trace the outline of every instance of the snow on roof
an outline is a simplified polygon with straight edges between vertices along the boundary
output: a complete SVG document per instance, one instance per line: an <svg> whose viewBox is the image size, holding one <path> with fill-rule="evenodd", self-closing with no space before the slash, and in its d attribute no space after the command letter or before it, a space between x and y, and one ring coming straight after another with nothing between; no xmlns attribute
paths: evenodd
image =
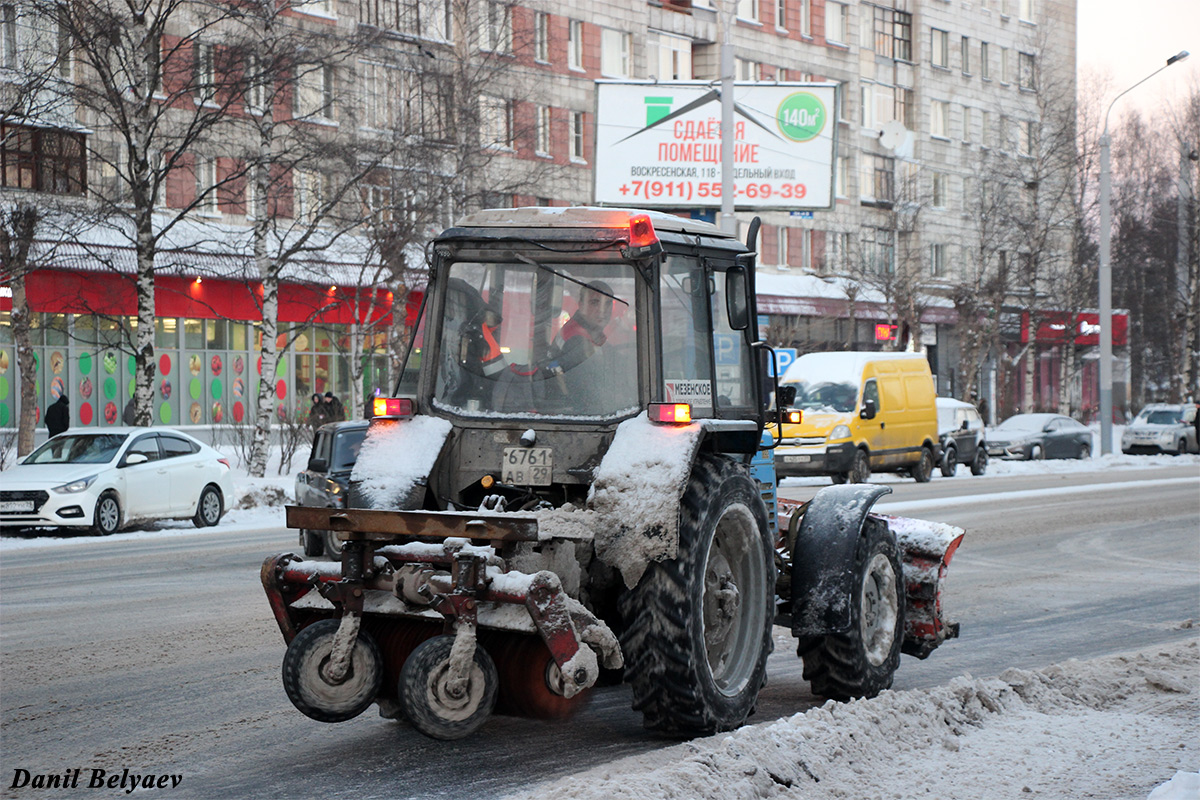
<svg viewBox="0 0 1200 800"><path fill-rule="evenodd" d="M259 278L254 258L252 231L249 227L217 220L188 219L177 221L159 242L155 265L157 274L211 277L256 282ZM87 272L108 271L130 274L136 272L135 236L124 220L81 227L77 222L57 220L46 225L47 235L35 244L34 257L45 261L49 267ZM382 265L370 241L364 237L349 234L334 238L327 233L317 233L303 251L291 258L279 275L285 281L372 285L379 279ZM408 269L421 273L425 270L424 250L414 244L405 251ZM277 252L295 243L295 237L285 234L282 239L273 238L268 252ZM155 215L155 228L162 230L171 220L167 215Z"/></svg>
<svg viewBox="0 0 1200 800"><path fill-rule="evenodd" d="M925 357L917 353L884 351L838 351L832 352L808 353L797 358L784 373L782 380L787 383L817 380L844 383L858 384L862 377L863 371L868 362L887 360L908 360Z"/></svg>

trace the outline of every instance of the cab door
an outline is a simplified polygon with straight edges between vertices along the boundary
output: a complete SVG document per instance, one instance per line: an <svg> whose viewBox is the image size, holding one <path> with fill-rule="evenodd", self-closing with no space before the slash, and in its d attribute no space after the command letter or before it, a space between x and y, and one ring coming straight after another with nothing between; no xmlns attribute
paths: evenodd
<svg viewBox="0 0 1200 800"><path fill-rule="evenodd" d="M857 443L866 443L870 454L870 464L873 469L884 466L888 463L887 448L887 428L885 422L888 401L880 390L877 378L870 378L864 382L859 410L858 429L860 436L855 437ZM875 410L874 418L865 418L862 412L872 403Z"/></svg>

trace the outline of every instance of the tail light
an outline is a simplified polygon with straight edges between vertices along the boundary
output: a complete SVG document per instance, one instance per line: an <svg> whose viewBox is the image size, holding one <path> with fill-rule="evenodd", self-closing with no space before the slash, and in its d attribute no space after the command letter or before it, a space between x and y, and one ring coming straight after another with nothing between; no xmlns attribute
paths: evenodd
<svg viewBox="0 0 1200 800"><path fill-rule="evenodd" d="M648 416L650 421L662 424L689 424L691 420L691 411L690 404L684 403L651 403L648 407Z"/></svg>
<svg viewBox="0 0 1200 800"><path fill-rule="evenodd" d="M221 457L216 460L222 464L228 469L232 469L229 459Z"/></svg>
<svg viewBox="0 0 1200 800"><path fill-rule="evenodd" d="M781 413L781 424L800 424L802 420L802 412L799 410L786 410Z"/></svg>
<svg viewBox="0 0 1200 800"><path fill-rule="evenodd" d="M397 398L375 397L373 401L373 418L409 419L414 416L414 404L412 398Z"/></svg>

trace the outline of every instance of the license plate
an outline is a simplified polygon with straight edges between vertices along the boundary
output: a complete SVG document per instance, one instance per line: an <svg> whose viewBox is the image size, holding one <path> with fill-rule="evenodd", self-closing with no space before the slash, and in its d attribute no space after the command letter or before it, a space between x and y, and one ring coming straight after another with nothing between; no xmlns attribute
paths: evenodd
<svg viewBox="0 0 1200 800"><path fill-rule="evenodd" d="M34 512L34 502L31 500L23 501L6 501L0 502L0 512Z"/></svg>
<svg viewBox="0 0 1200 800"><path fill-rule="evenodd" d="M782 460L786 463L810 463L811 457L807 455L791 455L789 456L784 456Z"/></svg>
<svg viewBox="0 0 1200 800"><path fill-rule="evenodd" d="M503 450L501 483L513 485L536 486L546 486L551 484L552 472L552 449L548 447L538 447L530 448L510 447Z"/></svg>

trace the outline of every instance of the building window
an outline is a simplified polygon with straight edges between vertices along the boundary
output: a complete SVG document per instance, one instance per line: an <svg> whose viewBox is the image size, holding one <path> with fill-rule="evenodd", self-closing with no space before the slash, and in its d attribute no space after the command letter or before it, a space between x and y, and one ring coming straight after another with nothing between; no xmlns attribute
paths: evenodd
<svg viewBox="0 0 1200 800"><path fill-rule="evenodd" d="M263 113L267 106L267 86L261 57L256 54L250 54L246 60L245 71L245 79L247 83L246 102L246 109L253 113Z"/></svg>
<svg viewBox="0 0 1200 800"><path fill-rule="evenodd" d="M445 41L449 41L449 0L359 0L359 8L358 19L360 23L388 30L400 31L422 37Z"/></svg>
<svg viewBox="0 0 1200 800"><path fill-rule="evenodd" d="M982 136L982 144L986 147L995 147L997 138L993 111L981 110L982 120L981 126Z"/></svg>
<svg viewBox="0 0 1200 800"><path fill-rule="evenodd" d="M569 24L568 39L568 65L570 69L583 70L583 22L572 19Z"/></svg>
<svg viewBox="0 0 1200 800"><path fill-rule="evenodd" d="M848 197L849 188L850 166L850 161L848 157L844 156L838 156L837 160L835 193L837 197Z"/></svg>
<svg viewBox="0 0 1200 800"><path fill-rule="evenodd" d="M812 35L811 22L811 12L812 0L800 0L800 32L802 36L808 37Z"/></svg>
<svg viewBox="0 0 1200 800"><path fill-rule="evenodd" d="M962 108L962 117L963 121L962 128L962 142L967 143L972 142L973 138L972 132L974 115L974 109L964 105Z"/></svg>
<svg viewBox="0 0 1200 800"><path fill-rule="evenodd" d="M536 154L544 156L550 155L551 112L549 107L539 105L536 109L536 135L535 150Z"/></svg>
<svg viewBox="0 0 1200 800"><path fill-rule="evenodd" d="M1000 80L1004 83L1011 83L1013 78L1011 61L1009 48L1001 47L1000 56L1001 54L1001 71Z"/></svg>
<svg viewBox="0 0 1200 800"><path fill-rule="evenodd" d="M825 36L826 40L833 43L844 44L848 43L849 23L849 9L846 4L838 2L826 2L826 29Z"/></svg>
<svg viewBox="0 0 1200 800"><path fill-rule="evenodd" d="M942 138L949 138L949 102L938 100L931 100L931 106L930 131L932 136Z"/></svg>
<svg viewBox="0 0 1200 800"><path fill-rule="evenodd" d="M534 22L534 31L535 59L540 62L549 63L549 15L544 12L536 12Z"/></svg>
<svg viewBox="0 0 1200 800"><path fill-rule="evenodd" d="M894 272L893 259L894 249L891 230L886 228L865 228L861 234L862 256L862 268L866 271L881 274L890 274Z"/></svg>
<svg viewBox="0 0 1200 800"><path fill-rule="evenodd" d="M1030 22L1035 22L1035 0L1020 0L1019 13L1019 20Z"/></svg>
<svg viewBox="0 0 1200 800"><path fill-rule="evenodd" d="M910 13L889 8L873 6L874 30L874 52L879 55L900 60L911 61L912 53L912 17Z"/></svg>
<svg viewBox="0 0 1200 800"><path fill-rule="evenodd" d="M651 32L647 37L647 65L650 77L663 81L692 80L692 43L690 39L661 32Z"/></svg>
<svg viewBox="0 0 1200 800"><path fill-rule="evenodd" d="M1036 123L1032 121L1021 121L1017 123L1018 139L1017 145L1019 154L1023 156L1033 156L1035 152L1037 141L1037 134Z"/></svg>
<svg viewBox="0 0 1200 800"><path fill-rule="evenodd" d="M738 18L757 22L759 19L759 0L736 0L736 14Z"/></svg>
<svg viewBox="0 0 1200 800"><path fill-rule="evenodd" d="M72 38L66 25L60 22L57 32L57 45L56 64L59 78L68 81L73 79L74 72L73 68L74 64ZM4 36L9 35L5 32Z"/></svg>
<svg viewBox="0 0 1200 800"><path fill-rule="evenodd" d="M296 218L311 223L316 222L322 212L323 205L327 202L330 196L329 176L316 172L302 171L297 174L296 181Z"/></svg>
<svg viewBox="0 0 1200 800"><path fill-rule="evenodd" d="M214 59L214 49L212 45L198 42L195 47L194 80L195 101L203 103L211 101L215 97L216 91L216 81Z"/></svg>
<svg viewBox="0 0 1200 800"><path fill-rule="evenodd" d="M1019 55L1019 84L1020 88L1028 90L1035 90L1036 86L1036 63L1034 54L1021 52Z"/></svg>
<svg viewBox="0 0 1200 800"><path fill-rule="evenodd" d="M988 42L981 42L980 47L980 75L985 80L991 80L990 65L990 46Z"/></svg>
<svg viewBox="0 0 1200 800"><path fill-rule="evenodd" d="M484 16L481 21L480 38L480 49L501 53L510 53L512 48L511 6L500 2L487 2L483 7Z"/></svg>
<svg viewBox="0 0 1200 800"><path fill-rule="evenodd" d="M788 252L789 244L789 230L781 226L777 228L777 253L776 264L778 269L783 270L789 269L789 256Z"/></svg>
<svg viewBox="0 0 1200 800"><path fill-rule="evenodd" d="M484 145L490 147L511 148L513 136L513 111L511 101L494 96L484 95L481 99L481 116L483 139Z"/></svg>
<svg viewBox="0 0 1200 800"><path fill-rule="evenodd" d="M931 29L931 64L938 67L949 68L949 32L938 29Z"/></svg>
<svg viewBox="0 0 1200 800"><path fill-rule="evenodd" d="M900 122L907 128L912 128L913 90L897 87L894 92L895 96L894 105L894 119Z"/></svg>
<svg viewBox="0 0 1200 800"><path fill-rule="evenodd" d="M217 185L216 162L213 158L197 156L195 169L196 185L196 209L198 213L208 216L215 216L219 214L216 186Z"/></svg>
<svg viewBox="0 0 1200 800"><path fill-rule="evenodd" d="M570 116L570 156L572 160L579 161L583 161L585 157L584 144L584 112L573 111Z"/></svg>
<svg viewBox="0 0 1200 800"><path fill-rule="evenodd" d="M878 155L870 155L864 154L862 164L862 179L860 189L860 195L865 199L885 203L891 203L894 199L894 159Z"/></svg>
<svg viewBox="0 0 1200 800"><path fill-rule="evenodd" d="M930 272L933 277L940 277L946 275L946 244L932 244L930 247Z"/></svg>
<svg viewBox="0 0 1200 800"><path fill-rule="evenodd" d="M630 77L631 35L614 29L603 28L601 34L601 73L606 76L613 77Z"/></svg>
<svg viewBox="0 0 1200 800"><path fill-rule="evenodd" d="M970 57L970 41L969 37L963 36L961 39L960 49L961 57L961 70L963 74L971 74Z"/></svg>
<svg viewBox="0 0 1200 800"><path fill-rule="evenodd" d="M935 171L932 175L932 206L935 208L945 208L947 204L947 174Z"/></svg>
<svg viewBox="0 0 1200 800"><path fill-rule="evenodd" d="M334 71L332 66L321 66L301 75L293 94L293 110L295 116L305 118L314 117L332 120L333 110L334 82Z"/></svg>
<svg viewBox="0 0 1200 800"><path fill-rule="evenodd" d="M739 58L735 58L735 71L736 79L740 81L756 81L760 79L761 73L761 66L759 63Z"/></svg>
<svg viewBox="0 0 1200 800"><path fill-rule="evenodd" d="M4 4L0 6L0 67L9 68L17 68L17 17L15 5Z"/></svg>
<svg viewBox="0 0 1200 800"><path fill-rule="evenodd" d="M832 273L839 274L844 272L851 258L851 234L847 232L831 231L826 234L828 248L824 263L820 265L820 271L824 274Z"/></svg>
<svg viewBox="0 0 1200 800"><path fill-rule="evenodd" d="M35 128L6 124L0 126L0 184L7 188L23 189L52 194L71 195L82 195L86 193L86 155L84 134L45 128Z"/></svg>

